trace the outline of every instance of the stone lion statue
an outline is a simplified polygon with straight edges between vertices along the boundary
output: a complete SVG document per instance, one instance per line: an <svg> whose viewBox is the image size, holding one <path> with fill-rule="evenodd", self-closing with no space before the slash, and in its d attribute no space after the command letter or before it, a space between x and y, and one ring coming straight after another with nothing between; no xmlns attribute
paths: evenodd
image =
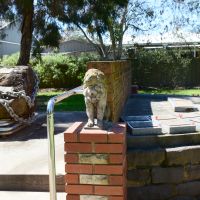
<svg viewBox="0 0 200 200"><path fill-rule="evenodd" d="M103 127L103 121L104 113L106 108L107 96L107 88L106 79L104 73L97 69L89 69L86 73L84 78L83 87L83 92L85 99L86 108L86 112L88 117L88 121L86 125L86 127L92 127L95 125L102 129ZM95 117L97 120L97 124L95 124Z"/></svg>

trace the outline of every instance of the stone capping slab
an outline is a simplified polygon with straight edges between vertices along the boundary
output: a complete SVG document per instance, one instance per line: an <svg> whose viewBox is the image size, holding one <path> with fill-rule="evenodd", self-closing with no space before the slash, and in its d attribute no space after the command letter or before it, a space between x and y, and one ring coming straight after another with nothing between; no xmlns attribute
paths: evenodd
<svg viewBox="0 0 200 200"><path fill-rule="evenodd" d="M134 135L150 135L157 134L155 135L162 134L162 129L159 122L156 120L149 121L151 120L147 121L128 121L127 123L130 129L131 129L131 133Z"/></svg>

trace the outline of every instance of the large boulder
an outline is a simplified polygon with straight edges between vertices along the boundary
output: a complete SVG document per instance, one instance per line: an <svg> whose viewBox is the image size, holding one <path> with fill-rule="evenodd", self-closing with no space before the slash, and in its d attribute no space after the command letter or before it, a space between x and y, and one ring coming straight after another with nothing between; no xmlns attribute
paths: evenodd
<svg viewBox="0 0 200 200"><path fill-rule="evenodd" d="M31 105L27 103L27 97L28 97L32 98L33 96L37 91L37 86L38 86L37 82L37 77L31 67L27 66L16 66L18 67L8 68L0 67L0 119L5 119L12 118L6 109L1 103L6 101L13 110L16 115L23 118L27 118L31 116L33 113L35 109L35 105L29 106ZM23 95L21 94L25 94L25 99Z"/></svg>

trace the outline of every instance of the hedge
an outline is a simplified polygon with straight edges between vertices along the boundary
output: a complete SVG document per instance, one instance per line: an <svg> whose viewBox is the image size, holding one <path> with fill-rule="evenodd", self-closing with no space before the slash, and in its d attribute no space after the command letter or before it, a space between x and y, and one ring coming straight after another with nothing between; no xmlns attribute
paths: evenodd
<svg viewBox="0 0 200 200"><path fill-rule="evenodd" d="M136 84L142 87L166 87L170 88L183 87L192 87L200 85L200 58L194 58L191 51L189 49L185 50L181 49L155 49L153 50L139 49L134 53L133 51L129 52L129 57L131 58L132 64L133 74L132 78L133 84Z"/></svg>

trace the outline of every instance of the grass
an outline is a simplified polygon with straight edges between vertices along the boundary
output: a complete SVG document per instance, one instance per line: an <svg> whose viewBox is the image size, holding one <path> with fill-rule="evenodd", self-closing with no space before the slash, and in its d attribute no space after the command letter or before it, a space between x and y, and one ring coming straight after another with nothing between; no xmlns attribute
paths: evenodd
<svg viewBox="0 0 200 200"><path fill-rule="evenodd" d="M55 111L85 111L85 105L83 95L74 95L60 102L55 105ZM50 98L62 93L63 93L63 91L60 91L56 92L39 92L36 99L37 101L37 111L46 111L47 105L48 102Z"/></svg>
<svg viewBox="0 0 200 200"><path fill-rule="evenodd" d="M142 94L160 94L175 95L185 95L196 96L200 96L200 89L149 89L145 90L139 90L139 93Z"/></svg>

